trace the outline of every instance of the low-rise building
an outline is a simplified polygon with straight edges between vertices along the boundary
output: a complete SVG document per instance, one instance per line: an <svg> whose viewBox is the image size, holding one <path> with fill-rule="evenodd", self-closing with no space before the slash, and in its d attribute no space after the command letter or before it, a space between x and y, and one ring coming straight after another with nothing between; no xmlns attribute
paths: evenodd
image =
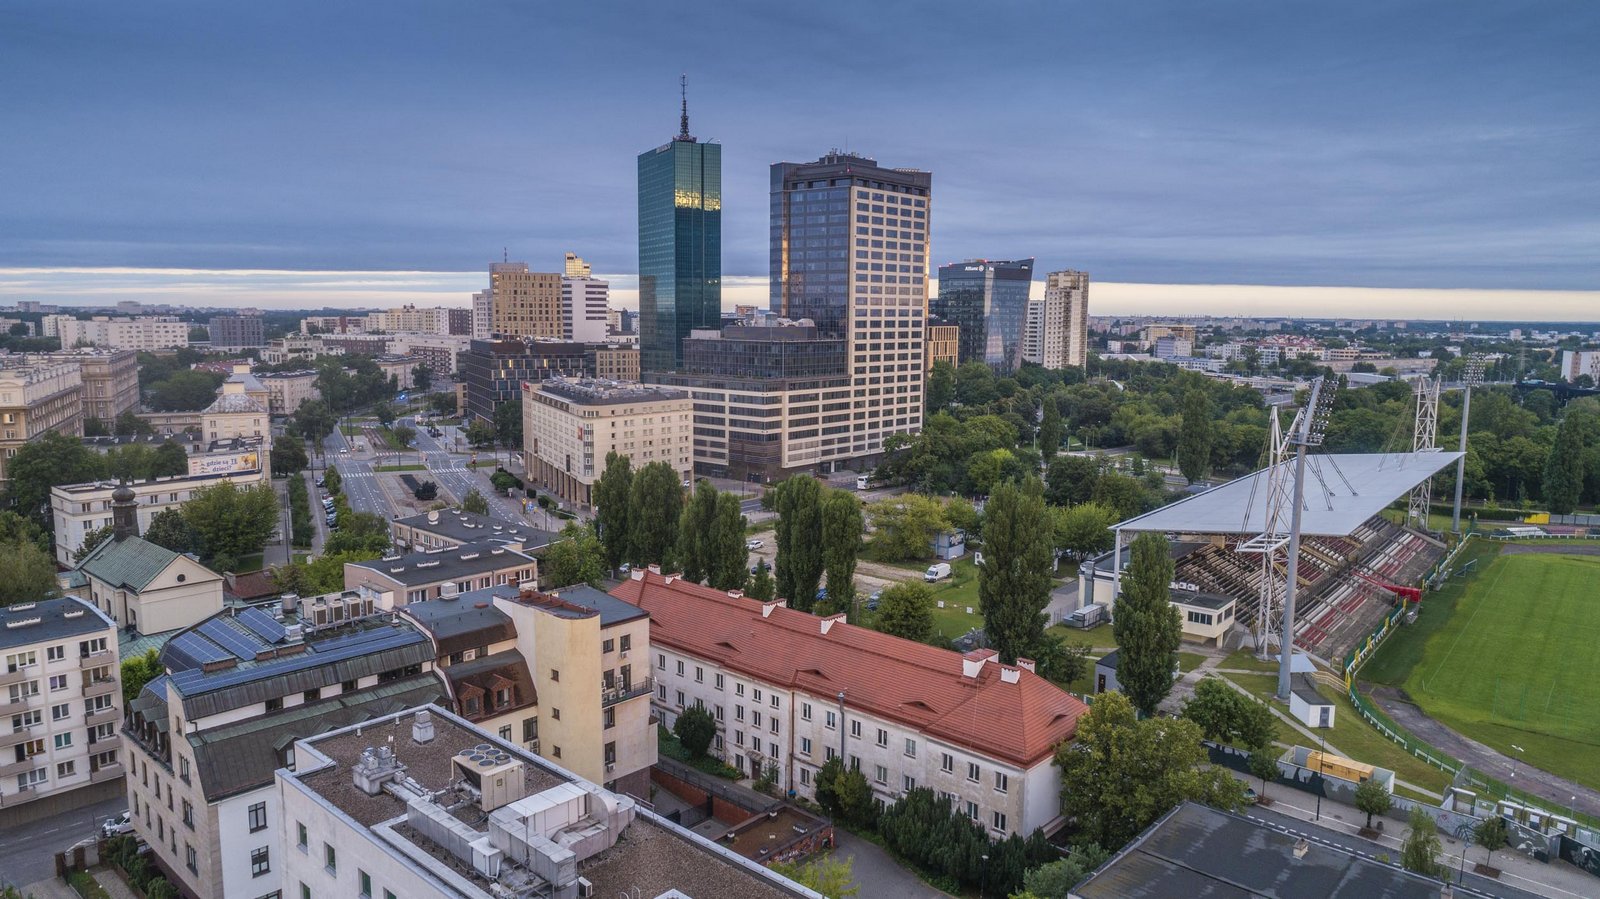
<svg viewBox="0 0 1600 899"><path fill-rule="evenodd" d="M653 462L665 462L686 481L693 475L691 441L694 428L694 405L687 391L634 383L556 379L522 384L523 427L526 471L530 477L567 502L591 506L593 485L603 472L606 458L612 451L630 458L635 470Z"/></svg>
<svg viewBox="0 0 1600 899"><path fill-rule="evenodd" d="M268 409L271 414L285 415L292 414L305 402L320 399L321 395L316 383L319 373L311 369L293 372L267 373L256 376L268 389Z"/></svg>
<svg viewBox="0 0 1600 899"><path fill-rule="evenodd" d="M1056 746L1073 737L1086 705L1032 671L1032 661L1001 665L994 650L976 650L962 655L845 623L843 615L819 617L787 608L781 600L766 603L695 584L652 570L637 570L612 594L650 613L655 705L664 725L670 726L687 707L703 706L719 724L712 752L749 776L770 772L782 787L812 798L818 769L836 755L865 774L876 798L889 804L917 785L932 788L995 837L1060 828L1060 776L1053 762Z"/></svg>
<svg viewBox="0 0 1600 899"><path fill-rule="evenodd" d="M214 441L245 437L262 439L264 450L270 451L271 431L267 402L268 390L262 385L260 399L249 394L250 382L230 379L222 384L216 400L200 414L201 430L205 440ZM252 375L248 380L260 384Z"/></svg>
<svg viewBox="0 0 1600 899"><path fill-rule="evenodd" d="M392 334L387 344L387 351L396 355L414 357L418 363L426 365L432 374L438 377L453 377L458 369L458 356L467 350L471 342L471 336L453 333L448 335L438 334ZM467 311L452 309L451 314Z"/></svg>
<svg viewBox="0 0 1600 899"><path fill-rule="evenodd" d="M178 553L138 537L136 492L127 485L120 485L112 493L113 534L101 542L78 563L73 572L82 583L76 588L81 596L122 627L141 634L157 634L184 628L221 610L223 603L223 577L200 564L193 556Z"/></svg>
<svg viewBox="0 0 1600 899"><path fill-rule="evenodd" d="M602 380L637 382L641 378L640 352L637 346L614 344L599 344L590 346L589 354L593 357L592 370L595 377Z"/></svg>
<svg viewBox="0 0 1600 899"><path fill-rule="evenodd" d="M0 828L11 830L41 818L119 795L124 764L117 732L122 703L116 624L104 614L73 596L15 604L0 610L0 658L0 719L6 721L0 741Z"/></svg>
<svg viewBox="0 0 1600 899"><path fill-rule="evenodd" d="M118 416L137 407L139 400L137 352L129 349L110 349L82 348L65 350L48 354L48 358L64 362L74 362L79 365L82 388L82 405L84 418L98 418L109 430Z"/></svg>
<svg viewBox="0 0 1600 899"><path fill-rule="evenodd" d="M456 509L430 511L392 520L391 527L392 544L403 553L453 547L472 542L489 541L499 543L509 548L533 553L560 539L558 534L533 527L523 522L509 521Z"/></svg>
<svg viewBox="0 0 1600 899"><path fill-rule="evenodd" d="M1234 622L1237 602L1234 598L1184 587L1174 587L1170 593L1170 603L1177 608L1180 615L1184 639L1220 647L1222 639Z"/></svg>
<svg viewBox="0 0 1600 899"><path fill-rule="evenodd" d="M154 351L188 346L191 325L172 316L115 317L99 316L84 320L62 316L56 319L56 329L63 349L93 346L142 351Z"/></svg>
<svg viewBox="0 0 1600 899"><path fill-rule="evenodd" d="M395 382L398 389L403 391L412 389L414 385L414 371L417 366L423 363L421 359L415 357L385 354L374 357L375 362L386 378L392 378Z"/></svg>
<svg viewBox="0 0 1600 899"><path fill-rule="evenodd" d="M70 568L74 553L82 546L87 532L113 525L113 496L119 485L109 481L57 486L51 489L51 513L54 520L55 557L58 564ZM191 498L196 490L222 483L232 483L242 489L263 482L266 478L266 469L260 465L262 454L258 450L254 455L258 463L253 469L218 471L184 476L150 479L129 484L136 498L139 533L145 532L154 516L161 511L177 507ZM241 460L252 454L233 454ZM198 457L190 457L191 467Z"/></svg>
<svg viewBox="0 0 1600 899"><path fill-rule="evenodd" d="M9 461L23 445L41 439L47 432L81 437L83 423L81 369L77 362L17 356L0 358L0 481L8 480Z"/></svg>
<svg viewBox="0 0 1600 899"><path fill-rule="evenodd" d="M555 377L581 378L594 376L593 365L596 361L584 344L572 342L506 339L471 340L469 350L458 358L461 381L465 386L467 415L493 421L495 407L504 401L521 402L521 385L528 380L536 382Z"/></svg>
<svg viewBox="0 0 1600 899"><path fill-rule="evenodd" d="M536 582L539 565L534 557L491 540L481 540L457 546L391 556L376 560L346 563L344 569L345 589L367 588L375 592L384 608L391 609L410 603L491 587Z"/></svg>
<svg viewBox="0 0 1600 899"><path fill-rule="evenodd" d="M330 345L319 335L292 335L270 341L260 354L262 362L271 365L278 365L291 360L313 360L319 357L329 355L342 355L346 352L342 346Z"/></svg>

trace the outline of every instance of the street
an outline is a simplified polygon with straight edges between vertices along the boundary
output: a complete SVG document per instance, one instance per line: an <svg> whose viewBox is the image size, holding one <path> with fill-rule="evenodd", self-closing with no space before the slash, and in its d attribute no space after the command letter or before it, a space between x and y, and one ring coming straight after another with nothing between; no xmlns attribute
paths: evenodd
<svg viewBox="0 0 1600 899"><path fill-rule="evenodd" d="M94 836L103 821L128 809L126 795L114 797L97 804L48 817L0 835L0 882L24 886L55 876L53 858L56 852L64 851L82 839Z"/></svg>

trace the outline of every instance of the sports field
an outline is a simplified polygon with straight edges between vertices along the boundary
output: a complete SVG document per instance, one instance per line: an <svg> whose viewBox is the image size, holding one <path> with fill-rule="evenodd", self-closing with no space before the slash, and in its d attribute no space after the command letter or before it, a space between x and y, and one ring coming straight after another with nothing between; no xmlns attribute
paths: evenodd
<svg viewBox="0 0 1600 899"><path fill-rule="evenodd" d="M1541 553L1499 554L1470 582L1445 621L1425 642L1421 657L1403 683L1406 690L1428 714L1463 734L1515 757L1512 744L1522 747L1524 761L1600 788L1600 557Z"/></svg>

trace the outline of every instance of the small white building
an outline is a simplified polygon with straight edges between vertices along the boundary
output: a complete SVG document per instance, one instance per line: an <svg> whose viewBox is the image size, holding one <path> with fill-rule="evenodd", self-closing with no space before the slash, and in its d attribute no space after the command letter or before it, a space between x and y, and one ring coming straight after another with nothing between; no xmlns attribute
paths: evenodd
<svg viewBox="0 0 1600 899"><path fill-rule="evenodd" d="M1301 673L1293 676L1291 683L1290 710L1294 717L1307 726L1314 728L1333 728L1335 718L1334 702L1321 696L1311 675Z"/></svg>

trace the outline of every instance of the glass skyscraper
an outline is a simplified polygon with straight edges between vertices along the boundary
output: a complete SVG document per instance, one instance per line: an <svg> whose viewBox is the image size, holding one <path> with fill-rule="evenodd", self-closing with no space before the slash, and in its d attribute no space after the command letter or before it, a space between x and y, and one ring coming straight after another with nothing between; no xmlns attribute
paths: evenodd
<svg viewBox="0 0 1600 899"><path fill-rule="evenodd" d="M694 329L713 329L721 326L720 255L721 172L720 144L698 142L689 132L685 109L680 132L672 141L638 156L639 272L639 328L642 371L668 372L679 369L682 357L681 342Z"/></svg>
<svg viewBox="0 0 1600 899"><path fill-rule="evenodd" d="M959 325L959 363L982 361L999 372L1011 372L1020 367L1034 259L1013 261L973 260L939 267L939 294L930 304L929 313L945 323Z"/></svg>

